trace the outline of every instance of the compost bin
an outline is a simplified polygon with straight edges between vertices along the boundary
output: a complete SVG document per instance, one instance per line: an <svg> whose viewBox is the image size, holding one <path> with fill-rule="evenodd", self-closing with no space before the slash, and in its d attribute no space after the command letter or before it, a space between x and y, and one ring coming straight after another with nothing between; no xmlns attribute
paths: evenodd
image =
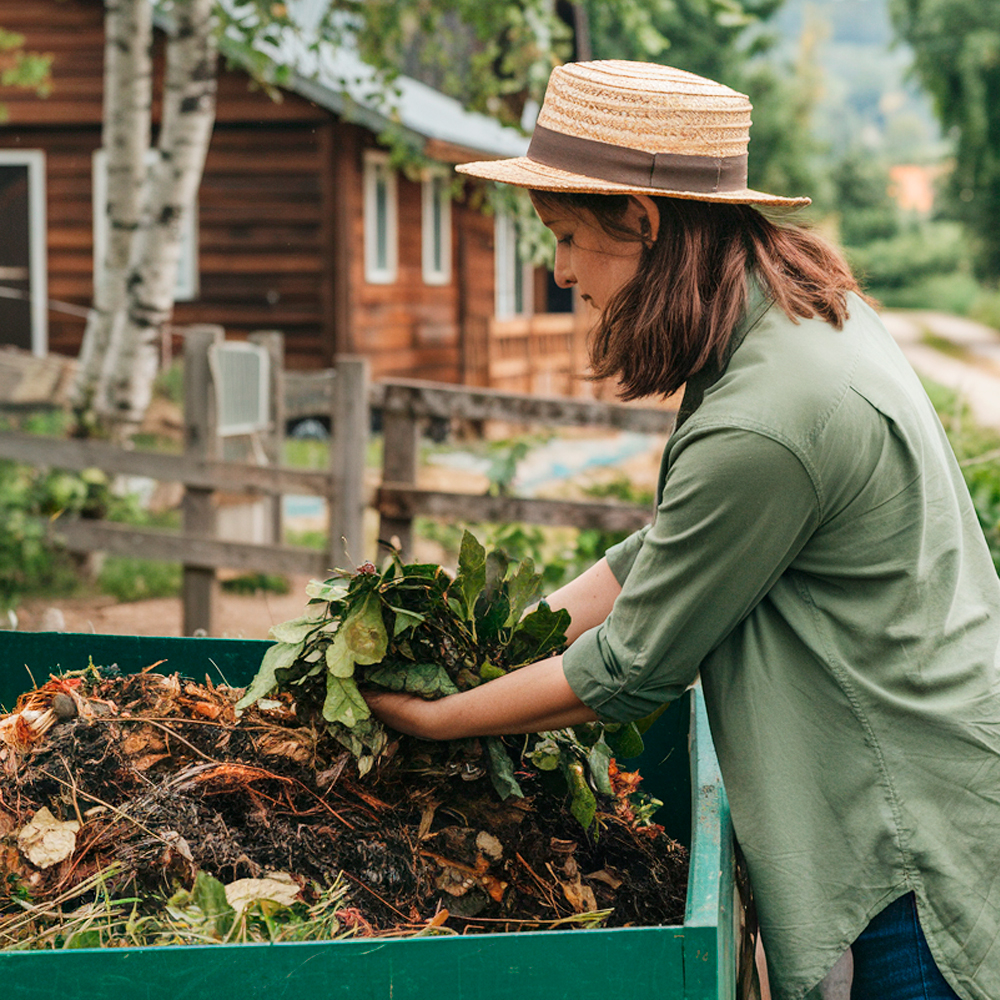
<svg viewBox="0 0 1000 1000"><path fill-rule="evenodd" d="M631 994L666 1000L731 1000L735 997L738 907L729 814L700 692L694 689L669 707L647 734L645 752L630 763L645 775L645 787L665 803L656 816L669 834L690 847L690 869L684 923L675 925L391 939L360 939L310 943L251 944L4 952L2 957L5 988L10 998L77 1000L181 1000L185 997L225 996L370 1000L423 1000L444 995L459 1000L560 1000L606 1000L626 986ZM20 693L56 672L82 669L89 663L116 664L122 672L136 672L165 659L164 669L197 679L208 676L234 686L249 684L269 643L256 640L0 632L0 705L10 710Z"/></svg>

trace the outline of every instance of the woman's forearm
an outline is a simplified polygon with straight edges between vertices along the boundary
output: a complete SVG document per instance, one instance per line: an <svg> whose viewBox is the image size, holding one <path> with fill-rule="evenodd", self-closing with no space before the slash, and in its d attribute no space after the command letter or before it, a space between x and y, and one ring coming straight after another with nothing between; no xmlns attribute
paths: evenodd
<svg viewBox="0 0 1000 1000"><path fill-rule="evenodd" d="M571 622L567 632L567 642L571 643L583 633L603 623L610 613L615 600L622 589L606 560L602 558L585 572L546 598L546 603L554 610L566 609L571 614Z"/></svg>
<svg viewBox="0 0 1000 1000"><path fill-rule="evenodd" d="M565 678L560 657L554 657L521 668L471 690L433 701L390 692L365 692L366 699L375 716L396 730L415 736L431 739L446 739L534 732L556 729L596 720L597 715L577 698Z"/></svg>

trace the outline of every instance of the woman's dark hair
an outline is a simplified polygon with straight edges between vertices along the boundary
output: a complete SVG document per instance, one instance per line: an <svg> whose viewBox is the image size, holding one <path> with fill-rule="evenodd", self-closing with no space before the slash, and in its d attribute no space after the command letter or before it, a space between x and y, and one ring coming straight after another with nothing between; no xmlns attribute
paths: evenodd
<svg viewBox="0 0 1000 1000"><path fill-rule="evenodd" d="M820 236L801 226L773 222L749 205L735 205L655 197L660 216L657 240L650 242L646 233L632 229L624 221L630 198L626 195L594 195L531 191L537 209L565 209L588 221L589 214L610 237L644 244L636 276L621 289L603 311L590 339L591 380L617 378L620 398L629 400L655 394L670 395L678 389L714 355L721 359L731 335L747 305L747 273L754 275L764 291L791 319L819 317L839 328L848 316L846 293L861 291L842 255Z"/></svg>

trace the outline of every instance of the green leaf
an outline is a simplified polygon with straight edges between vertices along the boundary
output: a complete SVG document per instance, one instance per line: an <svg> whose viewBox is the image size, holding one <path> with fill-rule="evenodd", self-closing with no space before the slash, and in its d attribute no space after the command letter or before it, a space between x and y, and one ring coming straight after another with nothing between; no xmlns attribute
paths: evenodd
<svg viewBox="0 0 1000 1000"><path fill-rule="evenodd" d="M383 665L365 673L365 681L396 691L403 691L419 695L424 698L439 697L456 693L458 690L442 664L423 663L410 665L403 667Z"/></svg>
<svg viewBox="0 0 1000 1000"><path fill-rule="evenodd" d="M514 774L514 765L502 741L496 737L486 737L485 742L489 757L491 782L500 797L505 800L510 797L524 798L524 794Z"/></svg>
<svg viewBox="0 0 1000 1000"><path fill-rule="evenodd" d="M505 624L510 616L510 605L506 595L501 591L495 593L488 599L483 594L476 606L476 625L477 635L480 643L488 647L506 641L503 631Z"/></svg>
<svg viewBox="0 0 1000 1000"><path fill-rule="evenodd" d="M510 669L555 654L565 646L565 634L570 622L570 615L564 608L554 612L543 600L535 610L523 618L515 630L508 647L508 665Z"/></svg>
<svg viewBox="0 0 1000 1000"><path fill-rule="evenodd" d="M639 756L643 752L644 746L643 740L634 722L617 725L609 725L605 727L605 738L615 757L625 759Z"/></svg>
<svg viewBox="0 0 1000 1000"><path fill-rule="evenodd" d="M559 766L563 758L563 751L556 739L549 735L543 735L525 755L535 767L543 771L555 771Z"/></svg>
<svg viewBox="0 0 1000 1000"><path fill-rule="evenodd" d="M323 605L316 605L319 614L307 613L300 617L283 623L272 626L269 630L269 637L279 642L288 643L298 643L307 638L320 624L325 615L323 611Z"/></svg>
<svg viewBox="0 0 1000 1000"><path fill-rule="evenodd" d="M426 621L426 616L422 614L390 605L390 609L395 613L395 619L393 631L393 638L398 637L404 630L415 628Z"/></svg>
<svg viewBox="0 0 1000 1000"><path fill-rule="evenodd" d="M369 718L371 713L352 678L332 675L327 676L327 690L322 712L324 718L329 722L339 722L350 729L360 721Z"/></svg>
<svg viewBox="0 0 1000 1000"><path fill-rule="evenodd" d="M567 781L571 798L570 805L570 810L574 816L585 830L589 829L595 817L597 804L595 795L586 780L583 764L577 761L567 765L566 772Z"/></svg>
<svg viewBox="0 0 1000 1000"><path fill-rule="evenodd" d="M485 660L481 666L479 671L480 677L483 681L488 681L497 679L505 675L505 671L488 660Z"/></svg>
<svg viewBox="0 0 1000 1000"><path fill-rule="evenodd" d="M509 627L515 625L521 618L527 607L538 597L541 587L541 576L535 572L533 561L529 558L525 558L517 567L514 573L507 581L507 594L509 602L509 615L505 625Z"/></svg>
<svg viewBox="0 0 1000 1000"><path fill-rule="evenodd" d="M602 738L592 747L588 756L588 768L595 786L600 793L607 795L613 794L609 773L612 756L612 750Z"/></svg>
<svg viewBox="0 0 1000 1000"><path fill-rule="evenodd" d="M236 704L236 711L244 709L269 693L276 685L276 670L286 669L292 666L304 648L304 642L293 643L277 642L266 650L256 675L243 696Z"/></svg>
<svg viewBox="0 0 1000 1000"><path fill-rule="evenodd" d="M486 553L484 547L469 531L465 531L462 538L459 555L457 574L448 592L449 598L458 597L460 604L459 611L462 617L469 621L473 620L473 610L486 582Z"/></svg>
<svg viewBox="0 0 1000 1000"><path fill-rule="evenodd" d="M388 639L382 618L380 597L375 593L369 593L361 606L350 613L336 633L326 653L326 659L330 674L341 679L353 677L355 664L372 664L381 661L386 654Z"/></svg>
<svg viewBox="0 0 1000 1000"><path fill-rule="evenodd" d="M223 937L228 933L235 917L235 912L228 902L224 884L205 872L199 871L196 876L191 896L192 903L199 909L204 916L206 923L213 927L216 934Z"/></svg>
<svg viewBox="0 0 1000 1000"><path fill-rule="evenodd" d="M335 577L324 581L311 580L306 586L305 593L309 598L328 602L343 600L348 594L348 584L343 577Z"/></svg>

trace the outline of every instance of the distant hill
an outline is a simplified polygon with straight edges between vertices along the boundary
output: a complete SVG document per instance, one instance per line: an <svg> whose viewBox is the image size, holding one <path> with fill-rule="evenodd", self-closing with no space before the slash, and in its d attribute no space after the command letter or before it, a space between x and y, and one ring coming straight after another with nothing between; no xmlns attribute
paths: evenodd
<svg viewBox="0 0 1000 1000"><path fill-rule="evenodd" d="M780 54L793 60L806 34L818 39L817 59L823 71L824 93L815 116L816 132L834 156L857 143L893 163L937 161L948 151L927 95L907 76L912 60L910 49L895 42L886 0L787 0L768 27L781 35Z"/></svg>

